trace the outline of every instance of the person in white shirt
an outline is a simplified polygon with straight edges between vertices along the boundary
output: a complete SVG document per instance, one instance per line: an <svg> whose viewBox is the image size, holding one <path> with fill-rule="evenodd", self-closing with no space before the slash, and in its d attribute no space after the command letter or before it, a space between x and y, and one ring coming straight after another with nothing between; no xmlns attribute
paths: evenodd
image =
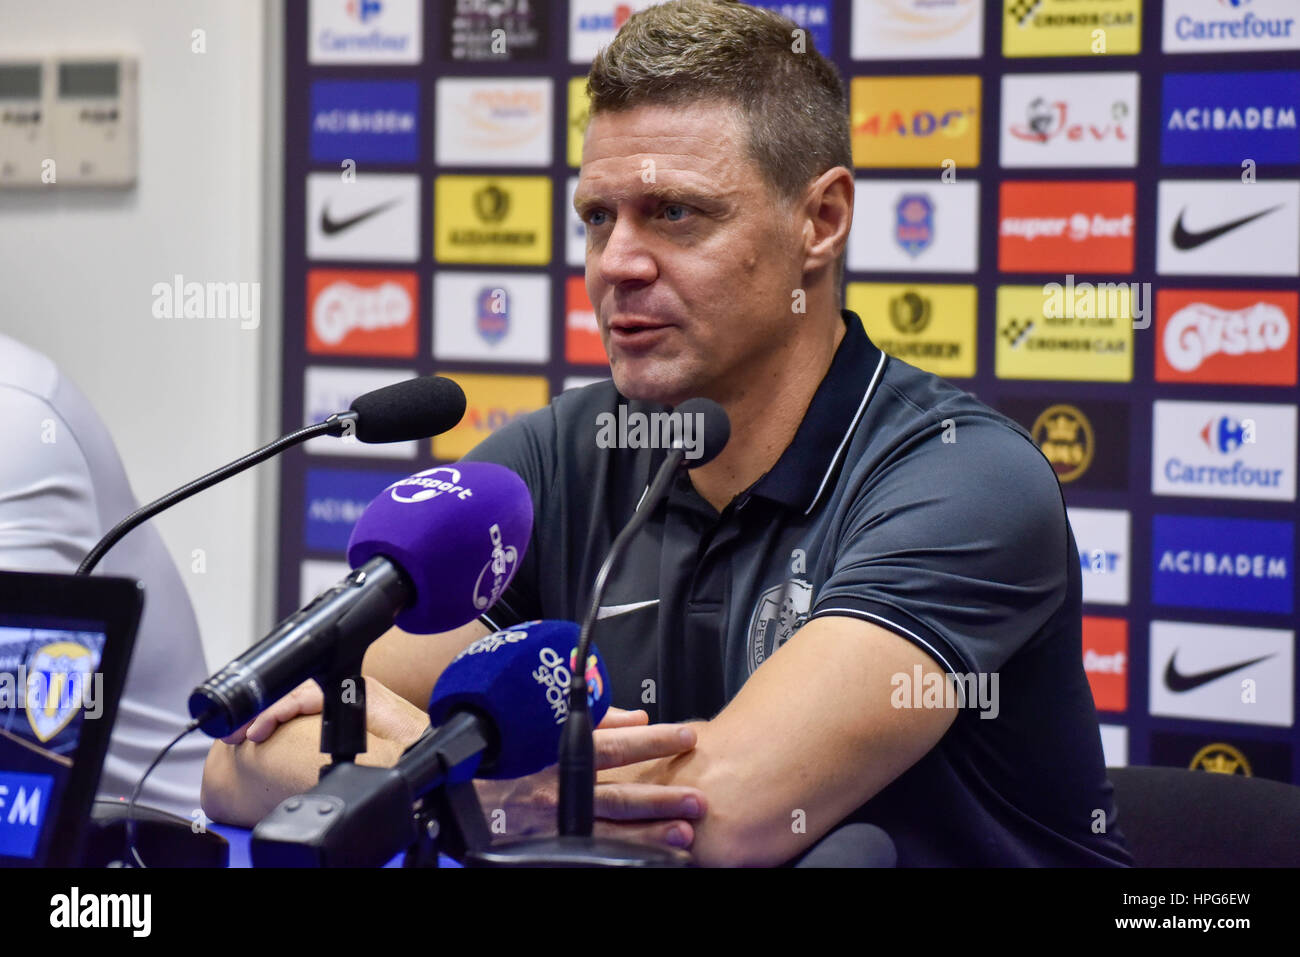
<svg viewBox="0 0 1300 957"><path fill-rule="evenodd" d="M95 543L115 524L138 507L111 436L85 396L42 354L0 333L0 570L72 573ZM99 786L98 797L113 799L129 795L155 754L188 723L187 701L190 691L208 677L197 622L183 581L155 527L148 523L132 531L106 554L95 573L137 578L146 588L143 615ZM139 803L195 820L208 739L193 733L176 746L149 777Z"/></svg>

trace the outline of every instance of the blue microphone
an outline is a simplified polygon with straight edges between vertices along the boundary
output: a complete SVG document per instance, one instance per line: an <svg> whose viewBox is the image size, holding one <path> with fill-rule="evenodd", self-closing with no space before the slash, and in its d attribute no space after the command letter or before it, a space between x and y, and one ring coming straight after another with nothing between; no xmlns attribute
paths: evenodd
<svg viewBox="0 0 1300 957"><path fill-rule="evenodd" d="M392 769L340 764L308 792L286 799L254 828L251 847L254 866L379 866L418 841L412 805L436 792L467 783L474 777L513 778L535 773L556 762L562 730L569 716L568 691L580 627L569 621L543 620L513 626L473 642L444 669L429 702L431 726L402 756ZM584 667L589 714L599 723L610 706L610 681L604 665L593 646ZM474 808L480 830L468 849L476 849L485 832L480 809Z"/></svg>

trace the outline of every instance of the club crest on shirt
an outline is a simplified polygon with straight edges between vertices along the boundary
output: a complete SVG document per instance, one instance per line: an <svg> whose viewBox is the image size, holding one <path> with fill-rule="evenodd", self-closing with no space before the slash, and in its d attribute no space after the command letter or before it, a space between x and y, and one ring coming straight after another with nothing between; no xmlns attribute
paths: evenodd
<svg viewBox="0 0 1300 957"><path fill-rule="evenodd" d="M747 637L747 657L751 674L801 627L808 619L813 590L810 583L800 578L792 578L761 593L752 616Z"/></svg>

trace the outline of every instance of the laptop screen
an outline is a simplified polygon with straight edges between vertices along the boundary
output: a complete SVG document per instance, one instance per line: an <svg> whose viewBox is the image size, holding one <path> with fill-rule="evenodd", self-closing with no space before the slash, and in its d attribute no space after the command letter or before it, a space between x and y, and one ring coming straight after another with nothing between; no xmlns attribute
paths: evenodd
<svg viewBox="0 0 1300 957"><path fill-rule="evenodd" d="M0 571L0 866L67 866L77 864L133 645L143 598L137 583L126 579Z"/></svg>
<svg viewBox="0 0 1300 957"><path fill-rule="evenodd" d="M0 614L0 856L35 861L42 856L50 837L46 823L58 819L57 810L68 783L85 721L102 719L105 705L101 662L106 635L101 624L70 621L25 621Z"/></svg>

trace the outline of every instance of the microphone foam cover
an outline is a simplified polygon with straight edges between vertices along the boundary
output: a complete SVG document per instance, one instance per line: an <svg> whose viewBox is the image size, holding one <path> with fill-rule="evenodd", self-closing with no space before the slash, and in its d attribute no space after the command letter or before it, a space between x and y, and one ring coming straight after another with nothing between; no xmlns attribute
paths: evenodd
<svg viewBox="0 0 1300 957"><path fill-rule="evenodd" d="M379 494L367 507L353 529L347 550L348 563L355 569L376 555L386 556L404 571L415 589L415 600L394 619L398 627L415 634L443 633L472 621L494 604L514 576L530 540L533 518L532 500L524 481L510 469L494 463L471 462L431 468L396 482Z"/></svg>
<svg viewBox="0 0 1300 957"><path fill-rule="evenodd" d="M673 412L681 413L683 417L697 415L702 427L696 433L701 436L699 457L685 460L682 465L689 469L697 468L708 463L717 457L728 443L730 436L730 427L729 418L721 405L710 399L700 397L686 400L677 406Z"/></svg>
<svg viewBox="0 0 1300 957"><path fill-rule="evenodd" d="M355 437L363 443L384 443L424 439L449 431L461 421L466 411L466 398L460 386L451 379L438 376L426 376L400 382L365 394L354 400L349 409L358 413Z"/></svg>
<svg viewBox="0 0 1300 957"><path fill-rule="evenodd" d="M520 624L479 639L467 647L444 670L434 688L428 709L432 724L441 725L455 709L472 709L491 722L496 730L496 754L475 773L480 777L513 778L535 773L557 762L563 725L568 717L568 687L580 629L575 622L543 619ZM585 672L592 725L598 724L608 710L610 697L609 675L593 643L590 647Z"/></svg>

